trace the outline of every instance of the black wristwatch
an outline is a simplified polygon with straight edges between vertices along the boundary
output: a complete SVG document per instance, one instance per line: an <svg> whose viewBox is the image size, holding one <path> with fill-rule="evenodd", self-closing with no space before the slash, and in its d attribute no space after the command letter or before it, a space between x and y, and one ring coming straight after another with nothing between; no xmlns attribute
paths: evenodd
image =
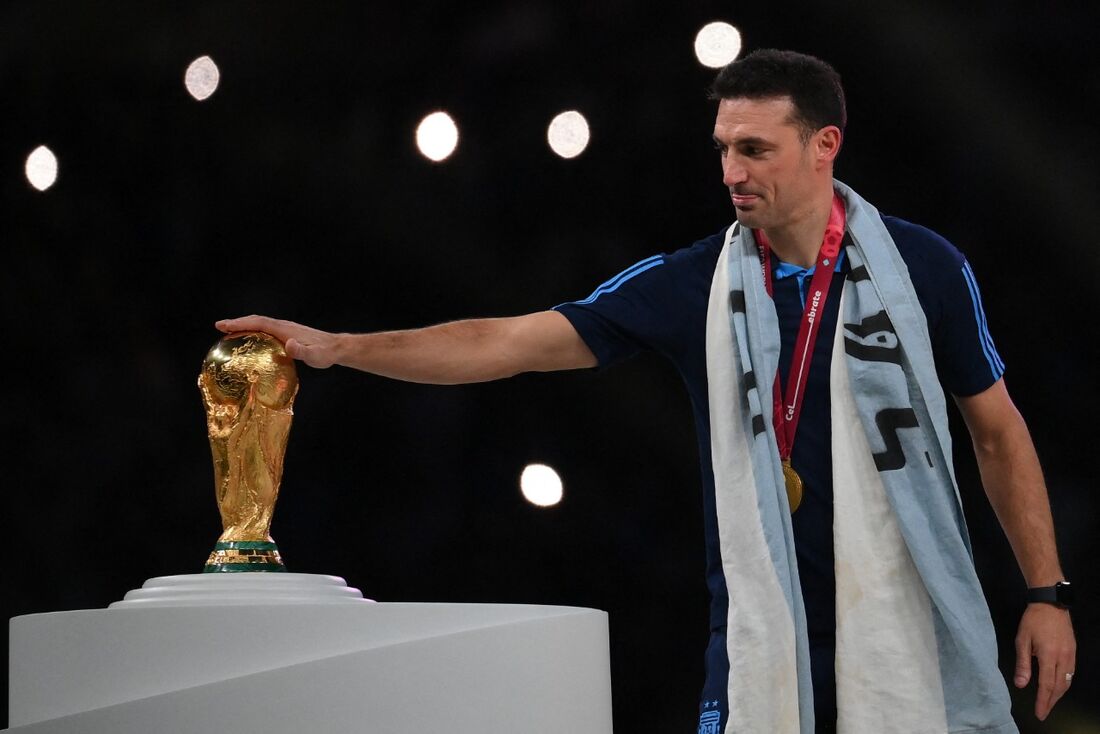
<svg viewBox="0 0 1100 734"><path fill-rule="evenodd" d="M1074 596L1071 584L1066 581L1062 581L1050 587L1029 588L1027 595L1028 603L1042 602L1052 604L1060 608L1069 609L1074 604Z"/></svg>

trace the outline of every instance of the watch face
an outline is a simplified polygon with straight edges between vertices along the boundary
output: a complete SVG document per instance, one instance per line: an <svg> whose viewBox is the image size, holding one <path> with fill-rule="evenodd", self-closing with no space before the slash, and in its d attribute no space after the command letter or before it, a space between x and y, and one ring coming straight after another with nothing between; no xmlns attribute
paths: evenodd
<svg viewBox="0 0 1100 734"><path fill-rule="evenodd" d="M1072 585L1068 582L1060 582L1055 585L1055 589L1058 603L1064 606L1072 606L1074 603L1074 593Z"/></svg>

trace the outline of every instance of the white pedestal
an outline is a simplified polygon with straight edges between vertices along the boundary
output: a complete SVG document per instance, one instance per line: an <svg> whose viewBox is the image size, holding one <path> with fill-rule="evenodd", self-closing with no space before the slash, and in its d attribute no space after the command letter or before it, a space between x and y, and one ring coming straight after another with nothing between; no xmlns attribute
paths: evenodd
<svg viewBox="0 0 1100 734"><path fill-rule="evenodd" d="M12 734L146 734L150 732L259 732L274 734L447 732L451 734L531 733L610 734L611 720L607 619L605 612L580 608L512 605L372 603L334 577L255 573L178 576L153 579L108 609L28 615L10 620L10 725Z"/></svg>

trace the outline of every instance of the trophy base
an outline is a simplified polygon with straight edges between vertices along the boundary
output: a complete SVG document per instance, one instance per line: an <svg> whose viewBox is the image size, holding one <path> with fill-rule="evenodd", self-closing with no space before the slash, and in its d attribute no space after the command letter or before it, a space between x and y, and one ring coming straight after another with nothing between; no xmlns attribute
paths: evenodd
<svg viewBox="0 0 1100 734"><path fill-rule="evenodd" d="M207 560L202 573L276 572L287 572L283 563L276 544L270 541L219 541Z"/></svg>

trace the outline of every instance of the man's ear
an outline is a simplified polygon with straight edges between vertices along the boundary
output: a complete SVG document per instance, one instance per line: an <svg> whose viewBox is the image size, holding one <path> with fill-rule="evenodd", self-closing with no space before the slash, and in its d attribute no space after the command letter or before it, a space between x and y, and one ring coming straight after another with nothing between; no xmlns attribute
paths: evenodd
<svg viewBox="0 0 1100 734"><path fill-rule="evenodd" d="M837 156L842 144L842 134L838 126L830 125L817 131L811 141L814 158L816 163L823 166L832 164Z"/></svg>

